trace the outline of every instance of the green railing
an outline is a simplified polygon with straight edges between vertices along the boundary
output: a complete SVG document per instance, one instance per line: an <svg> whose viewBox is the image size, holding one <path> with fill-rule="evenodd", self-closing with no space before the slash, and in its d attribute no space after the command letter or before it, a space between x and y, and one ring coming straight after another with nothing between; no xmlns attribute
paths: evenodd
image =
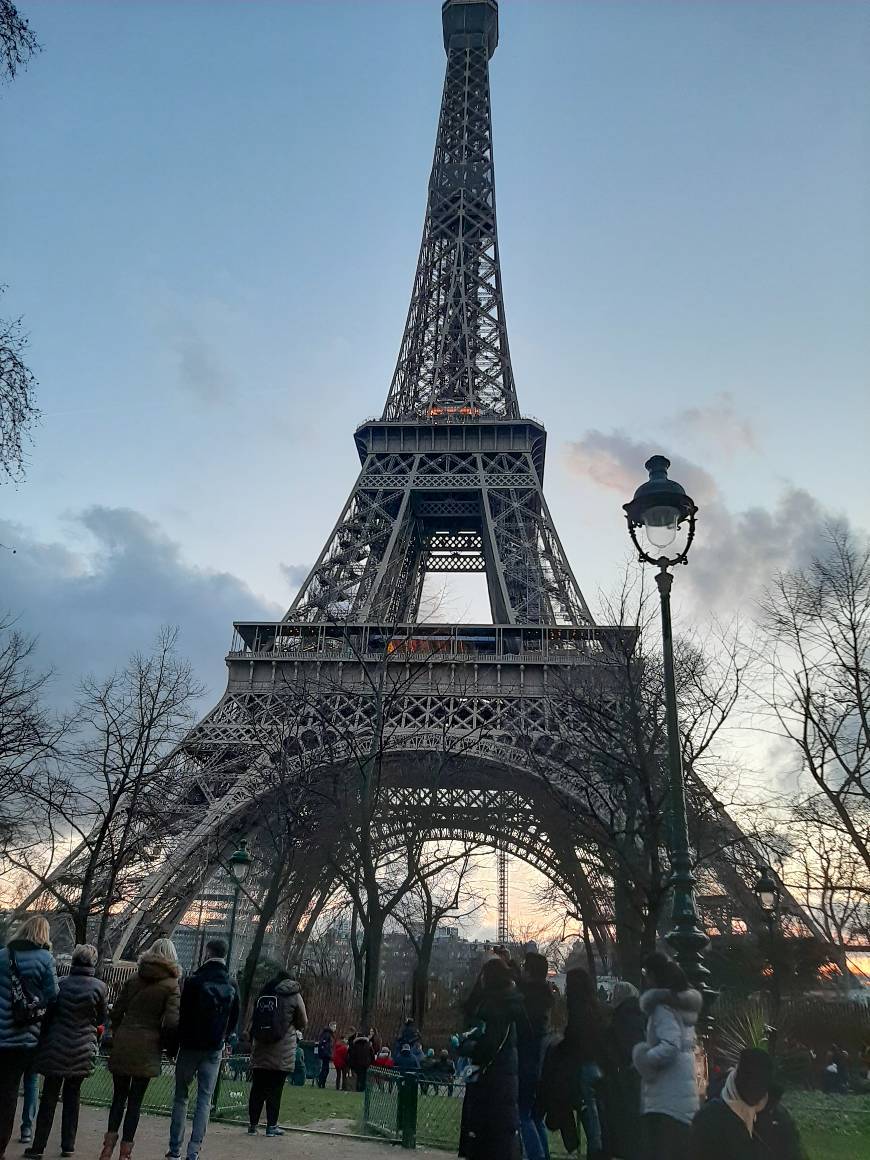
<svg viewBox="0 0 870 1160"><path fill-rule="evenodd" d="M249 1092L249 1056L233 1056L223 1060L219 1077L212 1100L212 1117L216 1119L246 1117ZM174 1097L175 1079L174 1063L165 1059L161 1066L161 1073L150 1080L142 1106L143 1112L164 1115L171 1114ZM84 1082L81 1089L81 1102L87 1105L107 1107L112 1103L113 1087L112 1075L108 1068L108 1059L100 1056L92 1074ZM196 1082L194 1078L189 1091L188 1116L193 1116L196 1099Z"/></svg>
<svg viewBox="0 0 870 1160"><path fill-rule="evenodd" d="M401 1076L393 1069L370 1068L368 1072L362 1112L362 1128L364 1132L385 1137L407 1149L414 1149L417 1144L455 1149L458 1142L464 1086L460 1081L453 1080L449 1082L424 1078L414 1075Z"/></svg>

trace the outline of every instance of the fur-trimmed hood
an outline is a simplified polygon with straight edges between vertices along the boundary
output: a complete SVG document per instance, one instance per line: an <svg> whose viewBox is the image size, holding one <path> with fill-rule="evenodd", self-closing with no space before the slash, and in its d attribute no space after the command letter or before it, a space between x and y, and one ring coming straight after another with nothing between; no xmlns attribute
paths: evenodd
<svg viewBox="0 0 870 1160"><path fill-rule="evenodd" d="M295 980L291 978L283 980L275 986L275 994L279 996L290 996L299 994L301 990L300 984Z"/></svg>
<svg viewBox="0 0 870 1160"><path fill-rule="evenodd" d="M697 1024L703 1005L703 998L700 992L691 988L681 992L676 992L663 988L651 988L643 993L640 998L640 1004L643 1014L648 1018L657 1007L662 1005L670 1007L682 1022L689 1027L693 1027Z"/></svg>
<svg viewBox="0 0 870 1160"><path fill-rule="evenodd" d="M138 960L138 973L142 980L150 983L159 981L166 978L175 979L179 978L181 974L181 968L177 963L158 955L145 951Z"/></svg>

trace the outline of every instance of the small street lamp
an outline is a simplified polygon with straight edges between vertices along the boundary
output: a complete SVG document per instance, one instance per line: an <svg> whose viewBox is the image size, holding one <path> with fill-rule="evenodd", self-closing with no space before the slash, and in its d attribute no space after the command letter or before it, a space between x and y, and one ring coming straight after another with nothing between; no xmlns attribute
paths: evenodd
<svg viewBox="0 0 870 1160"><path fill-rule="evenodd" d="M624 505L630 537L641 561L659 568L655 578L660 593L669 769L668 785L672 903L672 931L665 937L691 984L701 991L708 1007L715 995L708 985L709 972L703 961L703 953L709 941L699 924L694 892L695 881L690 854L681 746L678 723L670 598L673 577L670 568L687 562L688 552L694 539L697 507L680 484L668 478L669 459L656 454L645 463L650 479L638 487L632 500ZM637 531L643 528L646 544L639 542Z"/></svg>
<svg viewBox="0 0 870 1160"><path fill-rule="evenodd" d="M227 969L231 971L232 954L240 891L249 874L252 858L247 848L247 840L243 838L239 842L237 847L229 861L230 869L234 884L234 893L230 927L228 939L227 960Z"/></svg>
<svg viewBox="0 0 870 1160"><path fill-rule="evenodd" d="M776 1053L778 1030L781 1008L781 985L779 967L777 961L777 936L779 932L781 893L780 887L770 867L766 865L758 866L759 877L753 889L766 924L770 941L770 952L768 959L770 967L771 997L771 1024L768 1035L768 1046L771 1057Z"/></svg>

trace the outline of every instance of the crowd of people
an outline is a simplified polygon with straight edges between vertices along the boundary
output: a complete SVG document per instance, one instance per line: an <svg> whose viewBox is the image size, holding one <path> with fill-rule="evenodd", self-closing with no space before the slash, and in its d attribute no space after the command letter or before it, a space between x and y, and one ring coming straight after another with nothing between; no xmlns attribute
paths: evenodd
<svg viewBox="0 0 870 1160"><path fill-rule="evenodd" d="M770 1055L756 1048L743 1051L735 1068L714 1068L706 1102L699 1099L696 1035L703 1000L674 961L657 952L644 961L642 993L628 982L617 982L610 996L602 997L584 966L569 961L565 983L566 1027L555 1036L551 1026L556 997L546 958L530 943L519 966L504 947L493 948L464 1005L466 1030L452 1038L452 1051L425 1046L415 1021L407 1019L391 1045L384 1044L377 1028L353 1029L341 1037L334 1021L323 1028L316 1044L318 1086L325 1087L334 1068L336 1089L364 1091L371 1070L378 1085L392 1087L398 1077L415 1077L422 1095L443 1090L450 1097L461 1078L463 1098L459 1156L475 1160L549 1160L549 1132L559 1132L569 1154L579 1155L582 1137L589 1160L804 1160L797 1128L782 1103ZM19 1087L26 1084L22 1136L27 1160L42 1160L60 1102L62 1156L74 1154L82 1083L91 1073L102 1045L107 1049L113 1094L99 1160L130 1159L143 1102L151 1079L161 1074L164 1056L175 1059L175 1087L166 1160L182 1160L190 1083L196 1079L196 1104L185 1151L186 1160L199 1160L223 1055L235 1039L240 1017L239 991L227 968L227 944L219 937L206 943L204 963L183 981L173 941L160 938L138 958L137 968L110 1007L105 984L96 977L97 950L88 944L75 947L68 976L58 981L45 918L29 917L0 954L0 1160L12 1136ZM266 1136L278 1136L281 1098L288 1077L304 1084L306 1072L301 1043L308 1018L298 982L280 969L258 993L245 1036L250 1045L249 1135L257 1134L264 1109ZM834 1045L826 1068L831 1092L844 1090L849 1057ZM44 1079L35 1116L36 1076Z"/></svg>
<svg viewBox="0 0 870 1160"><path fill-rule="evenodd" d="M364 1091L370 1069L376 1069L379 1084L389 1083L390 1077L383 1077L382 1072L416 1076L420 1082L420 1091L424 1095L443 1086L449 1095L453 1094L457 1067L447 1049L424 1048L421 1035L414 1020L409 1017L391 1047L385 1046L376 1027L367 1031L351 1028L345 1036L337 1037L337 1023L332 1022L323 1028L315 1049L320 1066L316 1081L320 1088L325 1088L329 1080L331 1068L335 1070L335 1090L350 1090L351 1076L355 1091Z"/></svg>
<svg viewBox="0 0 870 1160"><path fill-rule="evenodd" d="M473 1160L549 1160L548 1131L558 1131L569 1154L578 1155L582 1135L591 1160L804 1160L797 1127L782 1104L768 1053L748 1048L725 1077L722 1090L701 1105L697 1070L696 1031L703 997L690 986L681 968L663 953L650 954L644 962L642 994L628 982L618 982L606 1003L599 997L592 977L581 965L569 963L566 978L567 1025L560 1037L549 1033L554 998L546 959L530 945L520 968L504 948L496 948L482 969L464 1009L469 1028L454 1040L467 1060L459 1155Z"/></svg>

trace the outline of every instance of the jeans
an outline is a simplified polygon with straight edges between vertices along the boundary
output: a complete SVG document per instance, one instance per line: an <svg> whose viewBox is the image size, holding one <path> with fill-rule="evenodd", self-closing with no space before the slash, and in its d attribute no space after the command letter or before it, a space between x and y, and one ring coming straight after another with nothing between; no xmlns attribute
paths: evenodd
<svg viewBox="0 0 870 1160"><path fill-rule="evenodd" d="M133 1143L140 1116L141 1108L151 1077L132 1076L113 1074L113 1099L109 1111L108 1132L118 1132L123 1120L122 1143Z"/></svg>
<svg viewBox="0 0 870 1160"><path fill-rule="evenodd" d="M587 1153L602 1151L602 1127L596 1090L596 1086L603 1074L596 1063L585 1063L580 1066L578 1078L580 1095L582 1100L581 1119L587 1142Z"/></svg>
<svg viewBox="0 0 870 1160"><path fill-rule="evenodd" d="M222 1054L220 1050L209 1051L181 1048L178 1053L175 1066L175 1091L170 1126L169 1151L173 1156L179 1155L184 1138L189 1088L194 1076L197 1082L197 1096L187 1153L188 1160L195 1160L201 1149L209 1118L211 1100L220 1071Z"/></svg>
<svg viewBox="0 0 870 1160"><path fill-rule="evenodd" d="M320 1072L317 1081L318 1088L325 1088L328 1079L330 1068L330 1059L322 1059L321 1062Z"/></svg>
<svg viewBox="0 0 870 1160"><path fill-rule="evenodd" d="M257 1126L265 1102L267 1127L277 1126L280 1113L280 1103L287 1072L270 1069L254 1068L252 1072L252 1082L249 1099L249 1122L251 1126Z"/></svg>
<svg viewBox="0 0 870 1160"><path fill-rule="evenodd" d="M4 1154L13 1132L19 1088L23 1076L35 1056L35 1048L0 1048L0 1157Z"/></svg>
<svg viewBox="0 0 870 1160"><path fill-rule="evenodd" d="M518 1064L518 1108L520 1120L520 1130L525 1160L549 1160L549 1139L543 1120L534 1115L534 1106L543 1060L545 1041L543 1035L521 1039L519 1043ZM452 1083L448 1088L448 1095L452 1095Z"/></svg>
<svg viewBox="0 0 870 1160"><path fill-rule="evenodd" d="M52 1075L45 1077L38 1112L31 1150L41 1154L45 1151L53 1123L57 1104L62 1095L61 1144L62 1151L74 1152L79 1117L80 1091L85 1076L65 1077Z"/></svg>
<svg viewBox="0 0 870 1160"><path fill-rule="evenodd" d="M23 1142L25 1138L29 1140L32 1135L33 1124L36 1118L39 1097L38 1076L35 1072L27 1070L23 1078L23 1098L20 1134Z"/></svg>

